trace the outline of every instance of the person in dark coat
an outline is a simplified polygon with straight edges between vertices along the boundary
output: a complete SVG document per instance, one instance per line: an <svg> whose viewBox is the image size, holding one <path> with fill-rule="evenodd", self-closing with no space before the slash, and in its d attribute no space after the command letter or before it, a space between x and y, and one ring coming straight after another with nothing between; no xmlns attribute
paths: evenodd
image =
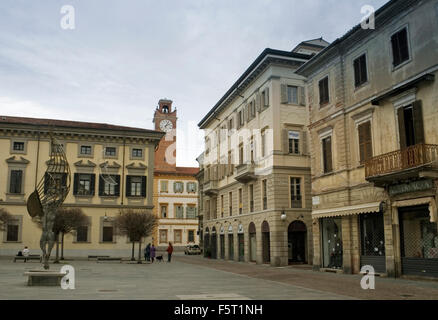
<svg viewBox="0 0 438 320"><path fill-rule="evenodd" d="M150 248L150 258L152 263L153 263L156 255L156 249L154 245L152 243L152 246Z"/></svg>
<svg viewBox="0 0 438 320"><path fill-rule="evenodd" d="M169 264L171 262L171 258L173 251L173 247L170 241L169 244L169 245L166 251L167 251L168 255L168 260Z"/></svg>
<svg viewBox="0 0 438 320"><path fill-rule="evenodd" d="M145 261L150 261L150 253L151 245L149 242L144 251L145 258Z"/></svg>

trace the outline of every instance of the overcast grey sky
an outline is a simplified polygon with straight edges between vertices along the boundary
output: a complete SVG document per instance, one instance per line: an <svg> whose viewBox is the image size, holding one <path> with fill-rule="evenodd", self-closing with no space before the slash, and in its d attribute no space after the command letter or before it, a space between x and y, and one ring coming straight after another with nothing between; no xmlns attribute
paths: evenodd
<svg viewBox="0 0 438 320"><path fill-rule="evenodd" d="M9 115L100 122L147 128L152 128L153 112L160 98L171 98L178 111L178 126L183 132L178 132L177 153L177 166L197 166L195 159L202 151L202 135L195 132L195 126L261 52L266 47L288 51L301 41L321 37L330 42L341 36L362 19L361 7L367 4L379 9L387 0L162 0L158 1L138 0L78 0L74 1L46 0L35 1L1 0L0 5L0 114ZM64 15L60 12L62 5L72 5L75 9L75 30L63 30L59 24Z"/></svg>

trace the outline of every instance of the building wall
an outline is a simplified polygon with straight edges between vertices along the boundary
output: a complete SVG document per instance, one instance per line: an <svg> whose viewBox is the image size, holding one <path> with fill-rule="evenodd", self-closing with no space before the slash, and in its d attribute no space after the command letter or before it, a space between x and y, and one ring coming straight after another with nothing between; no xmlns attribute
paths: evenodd
<svg viewBox="0 0 438 320"><path fill-rule="evenodd" d="M152 210L153 157L154 143L140 137L126 137L125 141L115 133L99 133L92 129L66 132L60 129L55 128L55 135L60 143L64 143L66 156L70 165L71 175L71 187L68 195L64 202L63 207L76 207L82 209L91 221L88 242L77 242L74 234L65 235L64 246L64 255L69 256L84 256L97 254L130 256L131 245L124 236L115 236L113 243L101 243L101 225L104 218L110 219L118 215L120 208L132 208L148 210ZM0 244L0 254L5 255L15 254L26 245L34 253L40 252L39 244L41 231L31 219L27 211L26 202L28 197L35 189L36 184L42 179L47 167L46 162L50 155L50 140L46 134L41 134L39 142L37 134L31 131L23 130L18 126L12 131L4 126L0 132L0 172L2 177L0 185L0 206L8 211L12 215L21 217L22 223L19 229L21 236L18 242L5 242L5 232L0 236L3 240ZM92 173L96 176L94 195L86 196L73 195L74 173ZM99 174L119 174L121 183L120 196L113 196L109 197L99 196ZM146 197L125 197L126 175L137 175L146 176ZM22 194L9 194L9 169L17 165L10 161L24 162L18 166L25 167ZM15 141L25 141L25 151L16 153L12 149L11 145ZM85 156L79 154L80 144L92 145L92 154ZM102 149L106 146L117 147L117 154L113 157L105 156ZM143 156L137 159L131 157L131 147L142 148ZM100 165L108 161L108 167L102 169Z"/></svg>

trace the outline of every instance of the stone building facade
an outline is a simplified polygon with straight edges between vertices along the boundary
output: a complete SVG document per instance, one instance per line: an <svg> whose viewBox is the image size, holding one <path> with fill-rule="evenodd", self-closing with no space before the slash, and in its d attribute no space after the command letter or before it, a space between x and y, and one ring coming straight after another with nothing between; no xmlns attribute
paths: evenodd
<svg viewBox="0 0 438 320"><path fill-rule="evenodd" d="M157 131L104 124L70 121L0 116L0 198L0 207L5 209L14 217L0 233L0 255L14 255L26 245L32 253L41 252L40 245L41 229L31 220L26 207L27 197L34 191L37 184L44 175L50 154L50 132L63 146L70 166L72 186L62 207L73 208L80 208L89 219L89 224L79 227L76 232L65 235L64 242L64 251L66 256L75 257L85 257L89 255L108 255L130 257L132 245L126 237L118 236L115 232L114 217L118 215L121 208L152 210L153 204L154 149L164 134Z"/></svg>
<svg viewBox="0 0 438 320"><path fill-rule="evenodd" d="M320 270L336 270L347 273L359 273L362 266L372 265L377 273L393 276L407 275L438 276L438 245L436 199L437 195L438 122L438 86L436 80L438 72L438 1L430 0L391 1L375 12L375 29L364 29L358 25L300 68L297 73L307 78L311 165L312 195L312 216L314 255L313 268Z"/></svg>
<svg viewBox="0 0 438 320"><path fill-rule="evenodd" d="M305 108L304 87L305 78L296 74L295 70L311 58L311 54L297 53L305 47L303 42L291 52L268 49L264 50L259 56L200 122L199 127L205 131L205 149L200 162L203 182L201 195L203 223L203 243L205 255L213 258L270 264L274 266L283 266L291 262L304 263L313 261L313 252L311 220L310 168L307 131L308 115ZM328 44L322 39L307 41L306 49L311 48L314 55Z"/></svg>

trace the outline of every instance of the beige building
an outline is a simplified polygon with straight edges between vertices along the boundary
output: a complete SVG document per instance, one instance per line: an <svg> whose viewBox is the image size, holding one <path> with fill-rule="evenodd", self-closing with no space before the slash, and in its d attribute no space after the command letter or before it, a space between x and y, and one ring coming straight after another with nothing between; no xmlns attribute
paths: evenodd
<svg viewBox="0 0 438 320"><path fill-rule="evenodd" d="M409 275L438 276L438 244L436 203L438 179L437 163L438 155L438 86L436 80L438 72L438 0L419 1L390 1L375 13L375 29L364 29L358 25L300 68L297 73L308 78L307 83L311 149L313 221L314 269L337 270L349 273L359 273L362 266L372 265L376 272L390 276Z"/></svg>
<svg viewBox="0 0 438 320"><path fill-rule="evenodd" d="M155 112L153 122L157 131L162 131L166 134L159 144L155 154L154 187L154 212L159 218L159 224L155 232L153 241L159 250L165 250L170 241L176 250L183 250L188 244L192 245L199 244L198 227L198 182L195 176L199 171L199 168L193 167L180 167L176 166L176 142L177 110L172 105L172 101L167 99L160 99Z"/></svg>
<svg viewBox="0 0 438 320"><path fill-rule="evenodd" d="M0 116L0 174L3 178L0 184L0 207L5 208L15 219L7 225L5 231L0 233L0 255L13 255L27 245L32 253L41 253L40 242L41 231L31 219L26 209L26 201L44 175L50 154L50 132L63 145L72 173L72 185L63 207L80 207L89 219L89 223L81 227L73 234L66 234L64 250L66 256L74 257L94 255L131 256L131 245L126 237L117 236L114 231L114 218L121 208L131 208L153 210L153 193L154 151L163 134L157 131L104 124L56 120Z"/></svg>
<svg viewBox="0 0 438 320"><path fill-rule="evenodd" d="M310 166L307 144L307 129L308 117L305 106L304 91L305 78L296 74L295 70L311 58L311 54L297 53L301 50L311 50L314 55L328 44L322 38L302 43L291 52L265 49L259 56L200 122L199 127L205 131L205 150L199 160L203 177L198 180L203 181L201 197L201 214L203 218L203 243L205 255L214 258L239 261L266 263L277 266L286 265L290 262L306 263L312 261L311 199L310 194Z"/></svg>

